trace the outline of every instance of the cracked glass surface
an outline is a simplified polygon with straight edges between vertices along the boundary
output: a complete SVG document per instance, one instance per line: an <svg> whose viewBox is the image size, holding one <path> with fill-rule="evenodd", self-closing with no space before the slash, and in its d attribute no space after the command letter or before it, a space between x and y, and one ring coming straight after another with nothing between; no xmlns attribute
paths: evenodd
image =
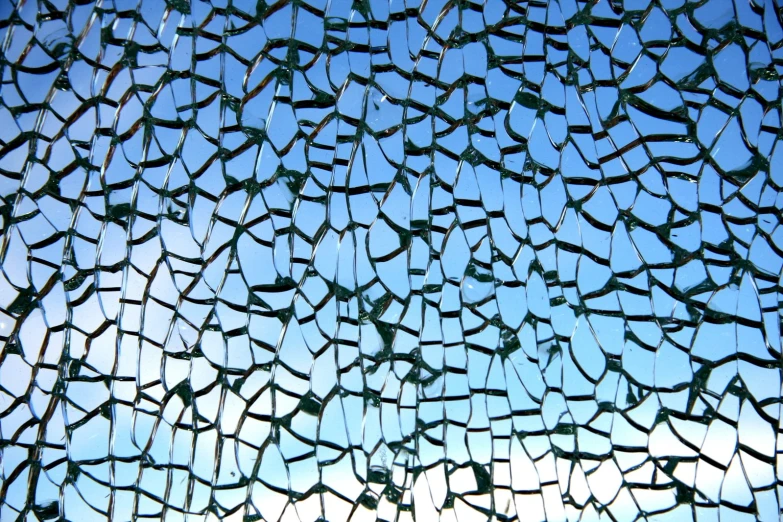
<svg viewBox="0 0 783 522"><path fill-rule="evenodd" d="M783 11L778 0L641 1L299 0L292 2L152 0L1 0L0 13L0 520L330 521L639 520L660 521L779 520L783 489L781 413L781 268L783 264L783 145L780 74L783 70Z"/></svg>

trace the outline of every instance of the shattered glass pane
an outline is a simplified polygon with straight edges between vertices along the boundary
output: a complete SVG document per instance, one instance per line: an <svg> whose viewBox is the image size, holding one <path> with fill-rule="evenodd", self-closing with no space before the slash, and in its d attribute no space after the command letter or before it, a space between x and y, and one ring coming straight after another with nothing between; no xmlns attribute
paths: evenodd
<svg viewBox="0 0 783 522"><path fill-rule="evenodd" d="M261 0L0 0L0 520L331 521L638 520L779 520L783 493L781 409L781 318L783 250L783 136L781 129L783 13L779 0L456 0L301 0L271 4Z"/></svg>

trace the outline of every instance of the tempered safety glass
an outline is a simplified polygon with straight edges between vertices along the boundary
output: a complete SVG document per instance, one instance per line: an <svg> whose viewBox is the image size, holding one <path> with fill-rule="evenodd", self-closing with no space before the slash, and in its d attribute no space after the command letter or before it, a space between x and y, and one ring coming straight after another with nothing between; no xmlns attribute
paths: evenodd
<svg viewBox="0 0 783 522"><path fill-rule="evenodd" d="M288 2L221 0L0 0L0 521L449 521L778 521L781 513L781 269L783 265L783 134L781 130L783 11L778 0L295 0Z"/></svg>

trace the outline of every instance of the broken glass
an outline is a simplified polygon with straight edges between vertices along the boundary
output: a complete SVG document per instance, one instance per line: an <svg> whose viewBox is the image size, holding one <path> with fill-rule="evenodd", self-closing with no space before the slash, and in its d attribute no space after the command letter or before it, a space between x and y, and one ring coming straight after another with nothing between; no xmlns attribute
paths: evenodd
<svg viewBox="0 0 783 522"><path fill-rule="evenodd" d="M4 0L0 6L0 410L0 520L326 521L635 520L778 520L781 512L781 269L783 265L783 136L781 132L782 8L778 0L485 0L300 0L289 2L222 0Z"/></svg>

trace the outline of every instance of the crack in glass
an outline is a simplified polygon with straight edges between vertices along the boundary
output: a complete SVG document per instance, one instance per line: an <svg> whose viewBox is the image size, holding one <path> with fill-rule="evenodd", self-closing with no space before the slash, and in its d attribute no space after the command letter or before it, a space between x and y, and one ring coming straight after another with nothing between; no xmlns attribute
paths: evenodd
<svg viewBox="0 0 783 522"><path fill-rule="evenodd" d="M783 251L782 8L778 0L484 0L298 0L291 2L220 0L3 0L0 11L0 520L330 521L639 520L660 521L779 520L781 515L781 316Z"/></svg>

